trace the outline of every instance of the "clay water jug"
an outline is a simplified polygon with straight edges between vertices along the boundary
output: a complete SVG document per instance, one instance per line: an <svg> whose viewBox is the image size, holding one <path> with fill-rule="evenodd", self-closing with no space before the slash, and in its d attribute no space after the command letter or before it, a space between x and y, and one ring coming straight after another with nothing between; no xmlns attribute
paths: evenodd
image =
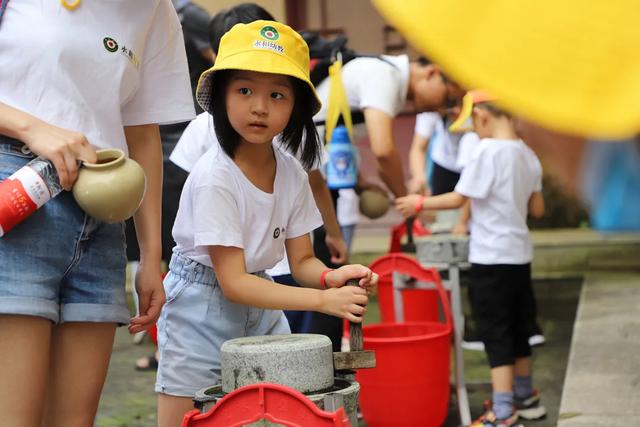
<svg viewBox="0 0 640 427"><path fill-rule="evenodd" d="M141 204L146 188L146 179L143 168L135 161L125 156L124 151L117 149L105 149L97 151L97 163L91 163L83 162L79 170L78 177L73 187L73 194L78 204L88 215L107 223L113 223L123 221L131 217Z"/></svg>
<svg viewBox="0 0 640 427"><path fill-rule="evenodd" d="M376 219L384 215L388 211L390 204L388 196L378 191L372 190L364 190L360 195L359 206L360 212L365 216L371 219Z"/></svg>

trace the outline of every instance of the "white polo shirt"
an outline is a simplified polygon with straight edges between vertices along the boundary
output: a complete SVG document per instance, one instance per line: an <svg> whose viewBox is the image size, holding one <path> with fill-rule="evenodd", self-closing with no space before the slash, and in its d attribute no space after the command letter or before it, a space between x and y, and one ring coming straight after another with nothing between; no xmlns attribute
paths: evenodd
<svg viewBox="0 0 640 427"><path fill-rule="evenodd" d="M393 117L400 113L405 106L409 85L409 58L405 55L392 56L388 55L380 55L383 59L371 57L356 57L343 66L342 73L342 78L350 107L354 110L362 110L369 108L380 110ZM337 207L337 218L340 225L344 226L357 224L360 217L359 206L359 198L353 189L344 189L339 191L340 195ZM329 77L316 86L317 92L322 102L322 108L314 117L315 122L324 121L327 113L329 92ZM366 135L365 125L361 124L354 129L354 140L358 134ZM324 138L324 126L318 126L319 135Z"/></svg>
<svg viewBox="0 0 640 427"><path fill-rule="evenodd" d="M373 108L383 111L393 117L402 111L406 101L409 84L409 60L407 55L392 56L382 55L383 61L379 58L365 57L356 57L342 67L342 78L349 104L352 109L363 110L367 108ZM325 78L316 88L318 95L322 102L322 108L314 117L315 121L325 120L327 114L329 91L329 78Z"/></svg>
<svg viewBox="0 0 640 427"><path fill-rule="evenodd" d="M216 135L212 117L208 112L204 112L197 115L197 117L188 124L172 152L169 158L172 162L184 170L190 172L201 157L212 147L218 147L218 140Z"/></svg>
<svg viewBox="0 0 640 427"><path fill-rule="evenodd" d="M0 29L0 101L54 125L84 133L95 148L119 148L127 152L123 126L150 124L165 124L190 120L194 115L194 110L183 38L180 24L172 3L168 0L103 1L85 0L73 11L66 10L59 1L31 0L21 0L8 2Z"/></svg>
<svg viewBox="0 0 640 427"><path fill-rule="evenodd" d="M245 253L246 270L252 273L272 268L284 257L285 251L284 243L286 239L298 237L307 234L322 224L322 220L314 202L306 173L295 158L274 145L277 166L273 193L267 193L255 187L226 153L216 144L199 159L190 174L184 186L173 230L177 250L187 257L213 268L207 246L217 245L243 248Z"/></svg>
<svg viewBox="0 0 640 427"><path fill-rule="evenodd" d="M469 261L478 264L526 264L532 261L532 246L527 225L528 202L533 192L539 192L542 188L542 167L534 152L520 140L482 139L463 171L454 191L471 198L470 241Z"/></svg>

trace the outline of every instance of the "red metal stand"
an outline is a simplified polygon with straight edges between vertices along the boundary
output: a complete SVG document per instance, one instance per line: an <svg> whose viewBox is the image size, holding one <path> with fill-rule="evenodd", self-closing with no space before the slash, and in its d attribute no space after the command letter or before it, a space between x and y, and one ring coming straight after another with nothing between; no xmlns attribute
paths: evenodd
<svg viewBox="0 0 640 427"><path fill-rule="evenodd" d="M263 419L289 427L350 427L349 421L342 406L334 413L324 412L313 404L306 396L292 388L281 385L268 383L259 383L242 387L230 393L221 399L209 412L202 414L197 410L189 411L184 418L182 427L239 427Z"/></svg>
<svg viewBox="0 0 640 427"><path fill-rule="evenodd" d="M398 253L402 252L401 247L401 240L407 233L407 225L405 221L393 227L391 233L391 239L390 244L389 253ZM413 229L412 227L413 236L418 237L429 235L432 233L428 229L424 227L420 220L416 218L413 222Z"/></svg>

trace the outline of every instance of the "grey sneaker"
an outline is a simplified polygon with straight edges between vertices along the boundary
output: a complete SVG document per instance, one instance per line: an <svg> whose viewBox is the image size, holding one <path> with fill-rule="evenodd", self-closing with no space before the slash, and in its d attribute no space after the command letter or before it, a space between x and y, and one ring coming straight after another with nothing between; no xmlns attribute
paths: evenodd
<svg viewBox="0 0 640 427"><path fill-rule="evenodd" d="M547 413L545 407L540 404L540 394L538 390L534 388L532 395L524 399L514 396L514 403L518 416L526 420L540 420L545 418Z"/></svg>

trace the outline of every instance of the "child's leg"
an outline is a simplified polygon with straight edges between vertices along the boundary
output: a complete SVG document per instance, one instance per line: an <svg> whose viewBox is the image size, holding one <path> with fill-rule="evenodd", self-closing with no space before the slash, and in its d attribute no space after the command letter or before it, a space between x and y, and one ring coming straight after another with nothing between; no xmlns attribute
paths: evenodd
<svg viewBox="0 0 640 427"><path fill-rule="evenodd" d="M41 425L49 366L50 337L52 322L42 317L13 315L0 315L0 412L3 425L19 427L26 426L37 426Z"/></svg>
<svg viewBox="0 0 640 427"><path fill-rule="evenodd" d="M532 352L529 342L529 337L536 324L536 304L531 282L531 275L530 264L514 266L514 281L513 285L517 290L514 304L517 308L515 311L514 332L515 376L514 392L516 398L525 398L530 396L533 392L531 376L532 372L531 357Z"/></svg>
<svg viewBox="0 0 640 427"><path fill-rule="evenodd" d="M504 365L492 368L491 369L491 380L493 392L512 392L514 373L514 365Z"/></svg>
<svg viewBox="0 0 640 427"><path fill-rule="evenodd" d="M483 341L487 357L491 370L493 411L498 419L509 419L513 414L513 382L515 358L514 353L514 335L513 326L515 309L512 299L514 294L510 277L511 273L510 266L502 265L486 265L472 264L470 286L474 288L470 295L470 299L472 311L478 332Z"/></svg>
<svg viewBox="0 0 640 427"><path fill-rule="evenodd" d="M158 410L157 414L158 418L158 427L175 427L181 425L184 417L184 414L194 409L193 401L191 397L181 397L168 395L159 393L158 396Z"/></svg>
<svg viewBox="0 0 640 427"><path fill-rule="evenodd" d="M521 357L515 359L514 374L514 396L518 398L525 398L531 396L533 392L531 372L531 357Z"/></svg>
<svg viewBox="0 0 640 427"><path fill-rule="evenodd" d="M92 426L97 410L103 384L105 380L115 334L115 323L70 322L61 324L53 328L49 374L49 382L44 420L46 425L51 427Z"/></svg>

